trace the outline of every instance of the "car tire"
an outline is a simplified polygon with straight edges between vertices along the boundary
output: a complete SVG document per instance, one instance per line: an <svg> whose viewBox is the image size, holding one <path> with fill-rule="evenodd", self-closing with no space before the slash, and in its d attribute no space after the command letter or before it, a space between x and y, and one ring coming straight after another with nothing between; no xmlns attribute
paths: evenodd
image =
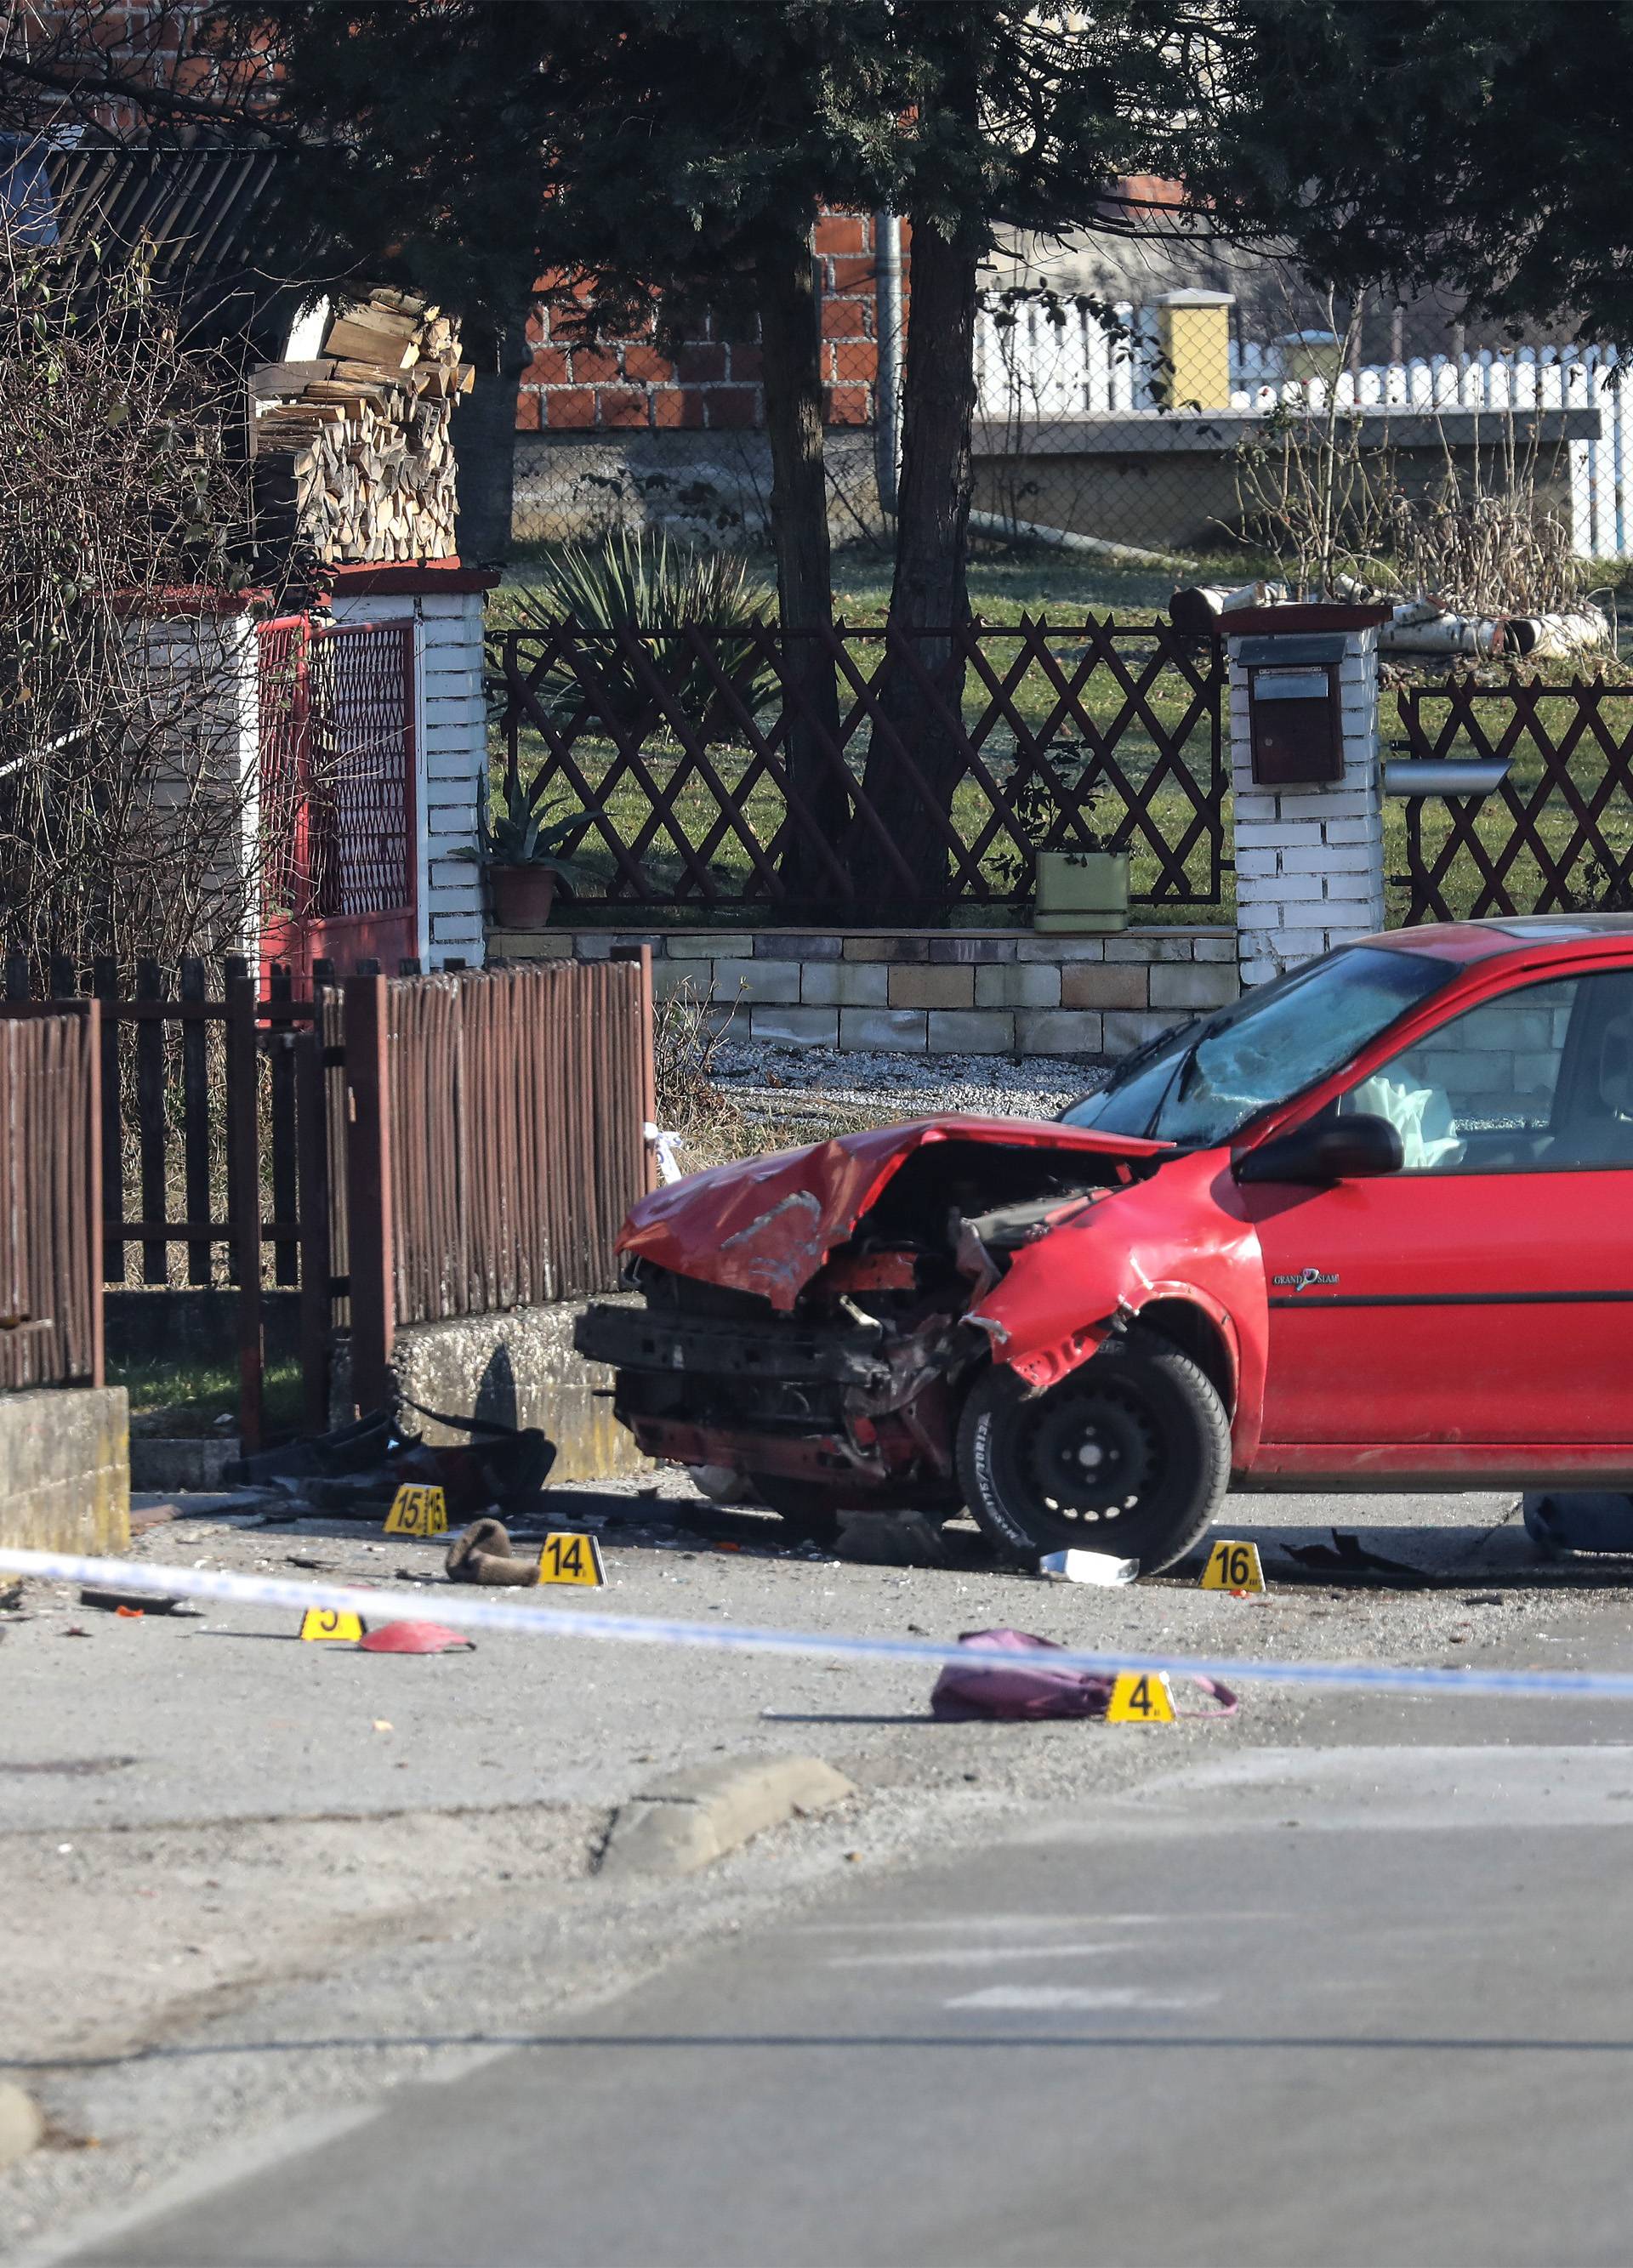
<svg viewBox="0 0 1633 2268"><path fill-rule="evenodd" d="M966 1400L957 1430L957 1462L967 1505L984 1530L1009 1556L1031 1561L1053 1550L1078 1547L1137 1560L1142 1574L1158 1572L1185 1557L1205 1534L1228 1487L1230 1466L1230 1424L1221 1397L1201 1367L1156 1334L1137 1332L1109 1342L1083 1367L1043 1393L1033 1393L1011 1368L998 1366L982 1373Z"/></svg>

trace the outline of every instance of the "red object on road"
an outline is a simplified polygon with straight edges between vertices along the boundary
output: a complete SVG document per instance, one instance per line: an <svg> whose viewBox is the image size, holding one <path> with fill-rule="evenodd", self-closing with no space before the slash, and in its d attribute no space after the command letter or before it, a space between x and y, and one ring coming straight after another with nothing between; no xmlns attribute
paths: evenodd
<svg viewBox="0 0 1633 2268"><path fill-rule="evenodd" d="M617 1411L651 1454L743 1472L772 1506L812 1525L842 1507L967 1506L1015 1557L1085 1545L1162 1568L1197 1543L1230 1484L1369 1489L1633 1487L1633 917L1589 914L1397 931L1326 955L1140 1050L1054 1124L950 1116L867 1132L697 1176L648 1197L632 1212L621 1245L647 1307L590 1309L578 1344L617 1371Z"/></svg>
<svg viewBox="0 0 1633 2268"><path fill-rule="evenodd" d="M475 1642L455 1630L428 1621L395 1622L367 1631L358 1643L358 1650L396 1653L435 1653L455 1650L475 1650Z"/></svg>

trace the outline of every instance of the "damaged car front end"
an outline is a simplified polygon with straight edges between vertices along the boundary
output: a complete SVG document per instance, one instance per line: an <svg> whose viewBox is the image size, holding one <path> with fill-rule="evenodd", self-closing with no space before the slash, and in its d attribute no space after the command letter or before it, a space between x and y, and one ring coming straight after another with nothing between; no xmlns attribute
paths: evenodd
<svg viewBox="0 0 1633 2268"><path fill-rule="evenodd" d="M1011 1340L1014 1324L994 1300L1018 1257L1146 1179L1171 1150L1164 1145L1023 1121L948 1118L840 1138L812 1148L706 1174L651 1197L635 1209L621 1241L626 1285L643 1302L592 1307L579 1328L580 1351L615 1369L617 1413L648 1454L692 1466L728 1467L749 1477L760 1498L809 1533L827 1532L841 1507L913 1506L950 1512L968 1493L957 1467L958 1415L975 1378ZM1117 1328L1114 1300L1104 1329Z"/></svg>
<svg viewBox="0 0 1633 2268"><path fill-rule="evenodd" d="M1310 1189L1387 1188L1404 1161L1403 1137L1362 1081L1412 1034L1451 1019L1461 993L1503 984L1504 955L1518 983L1533 965L1585 946L1454 929L1344 946L1141 1049L1054 1123L955 1116L869 1130L698 1175L643 1199L619 1240L632 1302L592 1307L580 1325L579 1348L614 1369L617 1413L653 1456L745 1475L763 1501L819 1531L844 1507L966 1506L1000 1547L1021 1559L1085 1544L1159 1570L1186 1555L1205 1531L1234 1476L1286 1470L1372 1471L1370 1448L1326 1443L1319 1405L1285 1413L1299 1382L1283 1358L1282 1404L1266 1400L1289 1303L1319 1327L1331 1307L1370 1316L1375 1302L1342 1296L1312 1307L1301 1287L1329 1281L1310 1224L1355 1241L1358 1198L1321 1210ZM1437 1295L1404 1263L1414 1314ZM1316 1111L1322 1116L1303 1146L1277 1130ZM1435 1468L1410 1442L1413 1471Z"/></svg>

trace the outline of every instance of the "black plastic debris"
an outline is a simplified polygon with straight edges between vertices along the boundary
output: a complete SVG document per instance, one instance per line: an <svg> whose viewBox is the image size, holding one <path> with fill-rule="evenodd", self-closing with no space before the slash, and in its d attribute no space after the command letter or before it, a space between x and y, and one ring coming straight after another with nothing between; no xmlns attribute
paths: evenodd
<svg viewBox="0 0 1633 2268"><path fill-rule="evenodd" d="M1415 1585L1423 1585L1434 1580L1426 1571L1377 1554L1364 1548L1356 1534L1332 1530L1332 1545L1281 1546L1286 1555L1312 1571L1331 1573L1378 1575Z"/></svg>
<svg viewBox="0 0 1633 2268"><path fill-rule="evenodd" d="M250 1484L278 1486L319 1510L344 1518L381 1518L404 1484L440 1486L450 1520L467 1521L493 1506L514 1520L540 1510L557 1449L538 1427L518 1428L489 1419L436 1412L403 1397L391 1409L376 1411L327 1434L302 1440L240 1461L233 1476ZM405 1409L469 1439L466 1442L433 1446L403 1425L401 1413Z"/></svg>
<svg viewBox="0 0 1633 2268"><path fill-rule="evenodd" d="M1550 1558L1566 1552L1633 1554L1633 1498L1624 1493L1575 1491L1526 1493L1522 1499L1522 1517L1526 1531Z"/></svg>
<svg viewBox="0 0 1633 2268"><path fill-rule="evenodd" d="M202 1610L184 1604L181 1598L150 1593L89 1587L79 1589L78 1603L106 1612L116 1613L122 1609L128 1614L198 1616Z"/></svg>

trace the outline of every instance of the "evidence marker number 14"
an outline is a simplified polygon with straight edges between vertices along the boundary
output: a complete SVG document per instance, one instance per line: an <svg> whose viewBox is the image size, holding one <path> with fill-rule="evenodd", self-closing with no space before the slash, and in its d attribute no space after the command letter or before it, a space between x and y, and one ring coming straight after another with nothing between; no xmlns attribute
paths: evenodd
<svg viewBox="0 0 1633 2268"><path fill-rule="evenodd" d="M540 1584L565 1584L597 1587L604 1586L606 1579L598 1539L592 1534L558 1530L546 1535L540 1554L536 1581Z"/></svg>

